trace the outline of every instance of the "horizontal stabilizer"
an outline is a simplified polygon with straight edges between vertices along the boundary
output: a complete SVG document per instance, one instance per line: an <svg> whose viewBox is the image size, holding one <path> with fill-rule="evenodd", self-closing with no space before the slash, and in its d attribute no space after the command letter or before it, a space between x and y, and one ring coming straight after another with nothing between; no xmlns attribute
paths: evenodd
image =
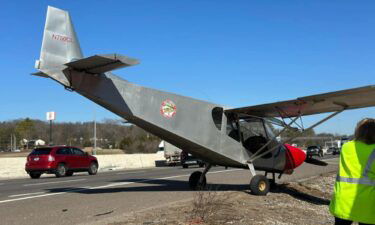
<svg viewBox="0 0 375 225"><path fill-rule="evenodd" d="M67 63L65 65L75 70L82 71L93 74L98 74L108 72L112 70L118 69L134 65L139 64L139 61L128 57L116 54L106 54L104 55L95 55L87 58L79 59L79 60Z"/></svg>
<svg viewBox="0 0 375 225"><path fill-rule="evenodd" d="M46 78L48 78L50 77L46 74L42 72L34 72L36 73L32 73L31 75L38 76Z"/></svg>
<svg viewBox="0 0 375 225"><path fill-rule="evenodd" d="M375 86L367 86L363 87L316 95L298 98L293 100L245 107L229 109L225 110L226 113L232 113L236 114L240 117L248 115L263 117L280 117L284 118L293 117L304 115L311 115L315 114L339 111L349 109L354 109L375 106Z"/></svg>

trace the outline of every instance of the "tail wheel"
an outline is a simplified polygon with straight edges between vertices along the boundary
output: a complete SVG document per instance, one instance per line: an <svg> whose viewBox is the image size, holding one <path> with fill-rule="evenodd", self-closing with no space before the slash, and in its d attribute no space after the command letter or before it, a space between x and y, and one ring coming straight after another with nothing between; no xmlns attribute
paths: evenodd
<svg viewBox="0 0 375 225"><path fill-rule="evenodd" d="M253 177L250 182L250 188L251 192L255 195L267 195L270 189L270 185L269 181L266 176L261 175L257 175Z"/></svg>
<svg viewBox="0 0 375 225"><path fill-rule="evenodd" d="M67 166L66 168L65 164L61 163L60 164L59 163L55 173L56 177L62 177L66 175L67 171Z"/></svg>
<svg viewBox="0 0 375 225"><path fill-rule="evenodd" d="M206 184L206 176L204 175L202 183L199 182L200 178L202 174L202 172L198 171L196 171L192 173L189 178L189 185L192 190L200 190L205 188Z"/></svg>
<svg viewBox="0 0 375 225"><path fill-rule="evenodd" d="M89 167L88 171L89 175L96 175L98 170L98 164L96 162L92 162Z"/></svg>

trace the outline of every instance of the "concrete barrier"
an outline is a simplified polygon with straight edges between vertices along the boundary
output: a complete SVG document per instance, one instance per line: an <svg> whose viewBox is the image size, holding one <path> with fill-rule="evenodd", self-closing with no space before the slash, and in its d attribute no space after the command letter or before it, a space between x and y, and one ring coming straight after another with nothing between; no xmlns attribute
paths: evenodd
<svg viewBox="0 0 375 225"><path fill-rule="evenodd" d="M160 152L153 154L124 154L102 155L96 155L99 163L99 172L105 171L125 169L148 168L157 166L157 162L164 160L164 152ZM24 169L25 168L26 158L20 157L8 157L6 158L0 158L0 179L23 178L28 176Z"/></svg>

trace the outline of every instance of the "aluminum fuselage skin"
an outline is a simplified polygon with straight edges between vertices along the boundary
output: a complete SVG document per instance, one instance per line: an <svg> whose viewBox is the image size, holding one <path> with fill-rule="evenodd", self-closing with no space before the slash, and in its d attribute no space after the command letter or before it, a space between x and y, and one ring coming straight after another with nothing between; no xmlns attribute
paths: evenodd
<svg viewBox="0 0 375 225"><path fill-rule="evenodd" d="M144 87L133 84L118 77L111 73L107 73L96 75L79 72L73 70L65 73L70 81L70 87L80 94L93 101L119 116L170 143L212 164L233 167L247 168L247 161L250 157L251 153L243 147L241 143L228 136L226 132L227 127L226 123L227 117L223 112L222 117L222 124L220 129L215 125L212 114L214 108L223 106L175 94ZM254 162L255 168L270 171L283 171L285 164L285 149L281 148L274 152L271 158L260 158ZM162 115L161 106L166 99L172 101L176 106L176 113L170 118Z"/></svg>

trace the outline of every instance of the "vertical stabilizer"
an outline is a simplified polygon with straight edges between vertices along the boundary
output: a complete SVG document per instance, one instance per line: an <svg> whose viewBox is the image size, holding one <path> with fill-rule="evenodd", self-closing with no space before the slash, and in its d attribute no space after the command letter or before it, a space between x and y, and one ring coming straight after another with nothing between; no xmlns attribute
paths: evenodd
<svg viewBox="0 0 375 225"><path fill-rule="evenodd" d="M42 46L41 50L40 59L36 63L36 69L50 69L53 67L59 67L64 64L75 60L83 57L80 47L79 42L74 29L70 16L68 12L54 7L48 6L46 21L44 31Z"/></svg>

